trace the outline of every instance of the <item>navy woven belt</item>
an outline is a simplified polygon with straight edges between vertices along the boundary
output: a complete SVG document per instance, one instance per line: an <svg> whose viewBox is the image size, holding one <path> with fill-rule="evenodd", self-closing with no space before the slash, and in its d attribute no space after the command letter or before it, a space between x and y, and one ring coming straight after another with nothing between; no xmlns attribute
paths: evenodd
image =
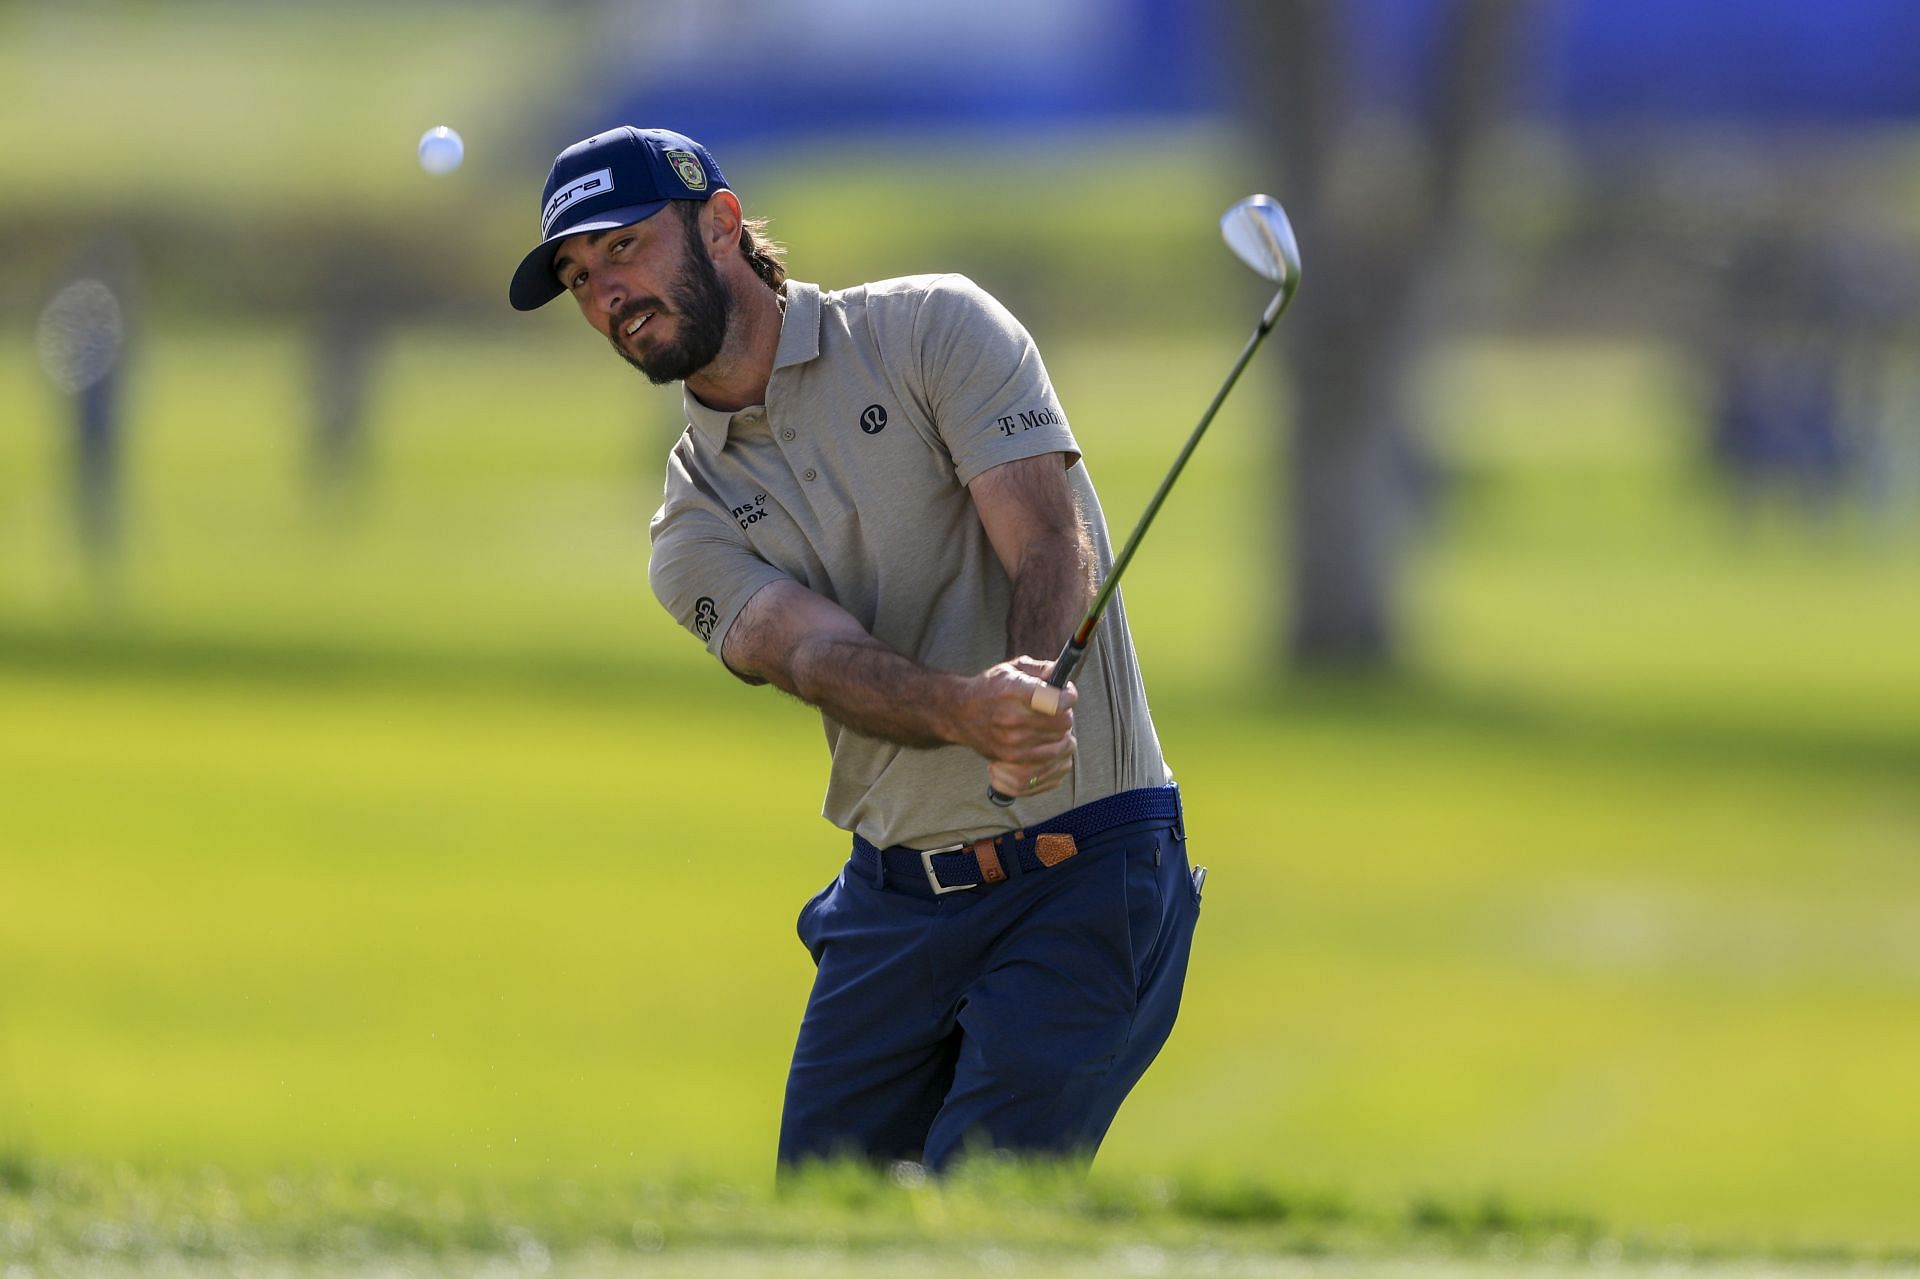
<svg viewBox="0 0 1920 1279"><path fill-rule="evenodd" d="M1135 822L1152 821L1178 823L1181 811L1177 786L1128 790L1082 805L1033 826L995 836L924 851L902 845L881 849L857 835L853 838L854 860L862 870L880 882L904 887L924 884L933 896L1000 882L1008 878L1008 862L1016 864L1020 873L1043 870L1077 854L1079 845L1110 829Z"/></svg>

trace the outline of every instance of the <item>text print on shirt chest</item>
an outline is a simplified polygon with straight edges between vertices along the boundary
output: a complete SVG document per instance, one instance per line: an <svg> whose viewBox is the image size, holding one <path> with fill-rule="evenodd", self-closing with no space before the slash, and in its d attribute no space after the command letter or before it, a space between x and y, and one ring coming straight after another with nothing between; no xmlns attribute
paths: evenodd
<svg viewBox="0 0 1920 1279"><path fill-rule="evenodd" d="M767 495L764 491L754 494L751 500L731 508L731 513L741 529L746 530L752 525L770 516L771 512L766 507Z"/></svg>

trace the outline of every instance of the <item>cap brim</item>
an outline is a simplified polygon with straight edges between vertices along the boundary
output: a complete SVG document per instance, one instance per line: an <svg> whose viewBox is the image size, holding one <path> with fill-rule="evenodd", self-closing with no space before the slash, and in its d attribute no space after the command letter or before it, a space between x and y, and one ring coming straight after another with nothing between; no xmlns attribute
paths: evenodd
<svg viewBox="0 0 1920 1279"><path fill-rule="evenodd" d="M565 292L554 273L553 263L560 243L574 236L615 229L644 221L671 203L667 198L645 204L604 210L591 215L586 221L569 226L543 241L525 256L512 277L509 292L510 301L515 310L530 311L538 308Z"/></svg>

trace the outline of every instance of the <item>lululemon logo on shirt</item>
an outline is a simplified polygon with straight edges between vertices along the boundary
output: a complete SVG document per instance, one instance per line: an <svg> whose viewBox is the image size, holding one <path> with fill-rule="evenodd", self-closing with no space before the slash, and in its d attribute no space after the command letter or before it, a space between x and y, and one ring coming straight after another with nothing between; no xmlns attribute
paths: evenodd
<svg viewBox="0 0 1920 1279"><path fill-rule="evenodd" d="M710 640L717 620L717 609L714 600L710 597L700 597L696 602L694 629L697 635L704 641Z"/></svg>
<svg viewBox="0 0 1920 1279"><path fill-rule="evenodd" d="M882 405L874 404L869 406L860 414L860 429L868 435L878 434L887 424L889 419L887 411Z"/></svg>

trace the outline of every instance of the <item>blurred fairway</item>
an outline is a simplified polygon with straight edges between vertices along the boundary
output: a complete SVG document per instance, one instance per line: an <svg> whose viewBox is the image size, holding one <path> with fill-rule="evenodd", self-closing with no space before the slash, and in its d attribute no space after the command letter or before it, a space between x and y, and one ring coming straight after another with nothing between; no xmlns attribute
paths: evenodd
<svg viewBox="0 0 1920 1279"><path fill-rule="evenodd" d="M654 605L644 583L645 531L676 406L581 336L549 328L530 340L410 333L378 377L375 479L358 506L315 513L301 490L297 346L277 331L155 331L136 351L129 558L117 587L88 591L64 529L57 403L16 342L0 364L0 1139L39 1157L267 1170L350 1166L410 1177L625 1179L682 1170L751 1181L767 1175L786 1060L810 974L792 917L844 856L843 839L816 816L826 760L813 712L725 677ZM1263 650L1284 493L1256 385L1222 415L1126 589L1162 737L1188 795L1193 854L1213 872L1181 1027L1114 1127L1103 1169L1270 1177L1378 1200L1498 1193L1643 1229L1768 1244L1920 1245L1920 785L1920 540L1912 526L1736 529L1692 477L1672 368L1638 349L1470 347L1431 371L1458 489L1410 565L1411 674L1389 687L1286 686ZM1118 533L1128 526L1240 339L1237 331L1106 341L1094 330L1038 333Z"/></svg>

